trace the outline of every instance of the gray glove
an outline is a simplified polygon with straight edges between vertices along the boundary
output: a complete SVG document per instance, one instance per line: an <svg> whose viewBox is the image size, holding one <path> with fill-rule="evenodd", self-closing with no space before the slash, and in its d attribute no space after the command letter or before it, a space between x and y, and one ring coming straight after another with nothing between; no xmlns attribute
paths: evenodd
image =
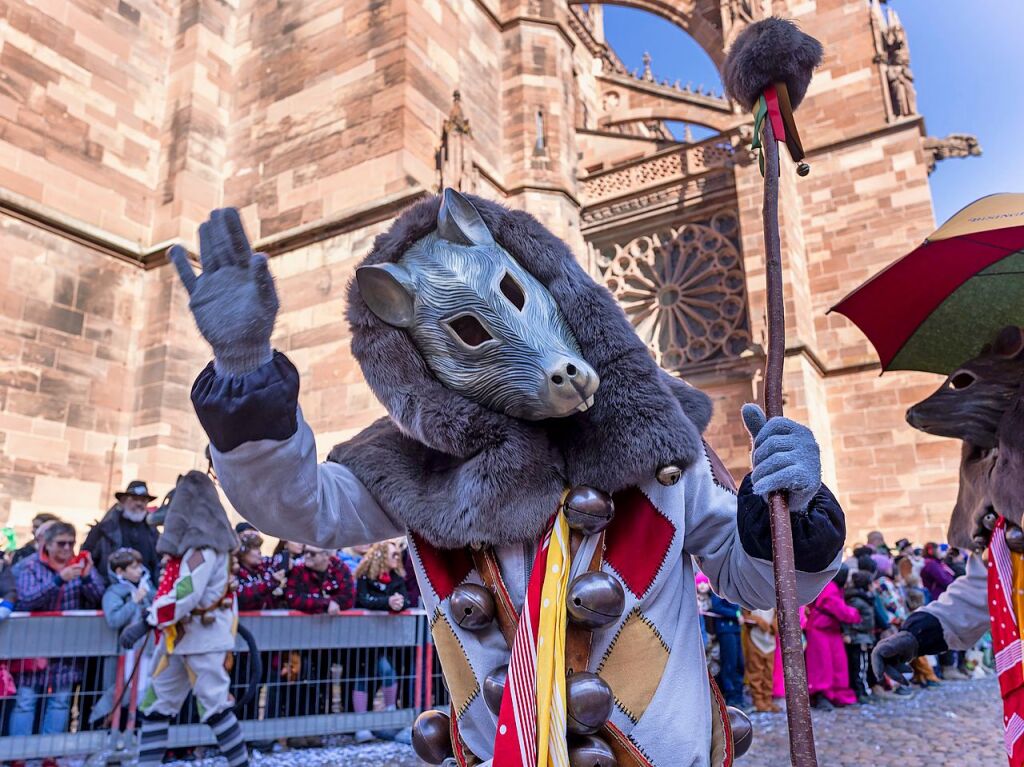
<svg viewBox="0 0 1024 767"><path fill-rule="evenodd" d="M876 678L881 679L885 674L885 668L894 664L909 662L919 655L919 644L917 638L908 631L900 631L878 642L871 654L871 664ZM902 684L903 678L894 680Z"/></svg>
<svg viewBox="0 0 1024 767"><path fill-rule="evenodd" d="M785 418L777 417L766 422L766 416L760 407L754 404L745 404L742 409L742 415L747 429L753 438L752 471L751 479L753 491L767 500L769 494L778 491L788 492L790 510L795 511L805 510L821 486L821 474L820 451L812 433L807 427Z"/></svg>
<svg viewBox="0 0 1024 767"><path fill-rule="evenodd" d="M168 253L190 297L189 305L200 332L213 349L215 369L220 374L241 375L256 369L273 358L270 341L279 304L265 254L253 254L236 209L228 208L211 211L210 219L199 227L200 251L202 274L197 277L188 261L186 250L180 246L173 246Z"/></svg>
<svg viewBox="0 0 1024 767"><path fill-rule="evenodd" d="M123 649L128 650L134 647L135 645L150 629L145 620L141 620L124 628L120 636L120 645Z"/></svg>

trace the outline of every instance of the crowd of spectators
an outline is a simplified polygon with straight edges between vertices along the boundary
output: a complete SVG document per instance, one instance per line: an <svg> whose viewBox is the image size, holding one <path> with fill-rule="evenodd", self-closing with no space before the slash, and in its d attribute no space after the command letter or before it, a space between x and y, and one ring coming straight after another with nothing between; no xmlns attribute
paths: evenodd
<svg viewBox="0 0 1024 767"><path fill-rule="evenodd" d="M880 532L871 532L865 544L855 545L834 579L812 603L801 609L800 619L804 642L809 692L813 708L824 709L877 702L881 696L911 696L915 687L926 689L949 680L961 680L993 673L991 638L987 634L971 652L949 652L937 657L922 657L903 667L890 668L882 678L875 677L870 662L871 650L879 640L897 631L911 613L939 597L954 580L965 575L966 555L958 549L930 542L919 548L904 538L890 548ZM710 667L727 703L749 710L777 712L785 695L775 610L748 611L713 594L705 577L698 572L697 587ZM764 658L774 656L774 663L765 663Z"/></svg>
<svg viewBox="0 0 1024 767"><path fill-rule="evenodd" d="M879 533L871 533L866 544L855 546L836 577L813 603L801 609L811 704L820 709L875 702L880 695L909 696L912 684L924 688L986 672L982 653L948 653L935 659L923 658L876 679L868 662L874 644L900 627L910 613L938 597L965 569L965 558L958 550L931 543L919 548L902 539L891 549ZM156 547L159 535L150 504L155 500L144 482L134 481L116 497L116 502L89 531L78 553L75 527L47 513L32 520L32 539L0 559L0 621L14 611L39 612L100 609L115 632L140 621L152 602L162 566ZM249 523L239 523L234 582L240 611L288 610L333 616L352 608L396 612L419 605L419 594L405 541L393 540L336 551L281 540L268 555L266 538ZM370 708L395 709L401 693L404 659L391 648L325 649L265 653L261 683L267 693L241 711L241 719L304 716L341 710L362 713ZM75 691L92 690L91 696L77 695L77 728L107 726L120 700L115 700L112 668L97 658L64 657L0 660L0 735L54 734L67 731ZM705 576L697 574L698 597L709 665L728 704L765 712L777 712L784 693L775 610L746 611L713 593ZM148 658L140 649L127 655L127 673L148 678ZM360 730L357 741L397 735ZM232 678L244 688L244 663L237 663ZM315 745L317 738L291 738L290 746ZM182 721L197 721L185 710Z"/></svg>
<svg viewBox="0 0 1024 767"><path fill-rule="evenodd" d="M160 533L150 514L156 509L145 482L133 481L117 495L115 504L91 528L77 551L78 534L74 526L50 514L38 514L32 521L32 539L19 548L0 555L0 621L14 612L51 612L73 610L101 610L109 627L117 632L142 620L153 600L162 564L156 546ZM240 611L288 610L333 616L352 608L396 612L419 605L419 595L404 539L336 551L281 540L269 555L263 534L244 521L236 527L240 544L235 557L234 586ZM263 653L265 695L248 706L240 718L299 716L342 710L365 713L375 701L378 708L395 709L401 693L397 670L408 661L386 648L342 651L328 649ZM114 708L127 705L123 691L117 700L113 664L73 655L59 658L25 658L0 660L0 735L56 734L68 731L73 709L78 730L109 725ZM127 654L125 675L148 679L149 653L138 649ZM359 741L397 734L357 732ZM331 685L344 689L347 702L340 705ZM247 681L237 670L247 666L236 662L235 680L241 688ZM314 745L314 738L294 738L291 745ZM195 722L195 715L185 710L181 720Z"/></svg>

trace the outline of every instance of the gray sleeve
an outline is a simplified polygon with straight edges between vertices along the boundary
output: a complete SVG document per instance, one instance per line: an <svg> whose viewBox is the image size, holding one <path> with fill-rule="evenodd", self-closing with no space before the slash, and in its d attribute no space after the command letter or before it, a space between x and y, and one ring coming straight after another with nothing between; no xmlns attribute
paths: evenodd
<svg viewBox="0 0 1024 767"><path fill-rule="evenodd" d="M246 442L223 454L211 445L211 454L220 484L237 512L264 533L281 538L326 548L338 548L374 542L406 534L404 528L384 511L361 482L343 465L331 462L317 463L315 437L299 409L297 416L297 430L286 440L261 440Z"/></svg>
<svg viewBox="0 0 1024 767"><path fill-rule="evenodd" d="M944 639L950 650L968 650L989 630L988 591L988 577L987 566L980 555L972 553L968 561L965 575L953 581L939 599L922 607L921 610L934 616L942 626Z"/></svg>
<svg viewBox="0 0 1024 767"><path fill-rule="evenodd" d="M697 565L708 577L712 588L718 595L749 609L769 609L776 605L773 564L769 561L751 556L743 549L737 525L737 496L714 481L709 462L704 458L690 467L684 475L686 508L684 550L695 558ZM838 570L842 556L841 551L824 571L813 573L797 571L797 592L801 605L813 601Z"/></svg>

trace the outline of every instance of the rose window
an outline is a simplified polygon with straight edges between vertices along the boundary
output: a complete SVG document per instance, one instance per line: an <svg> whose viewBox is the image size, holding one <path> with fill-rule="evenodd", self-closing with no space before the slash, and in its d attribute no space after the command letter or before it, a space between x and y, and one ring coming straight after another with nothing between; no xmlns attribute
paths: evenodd
<svg viewBox="0 0 1024 767"><path fill-rule="evenodd" d="M616 245L603 249L598 262L604 282L623 308L638 333L663 368L673 370L720 357L735 358L750 346L746 307L745 280L739 253L733 240L737 235L737 221L733 213L718 213L707 224L685 224L678 228L639 237L622 246Z"/></svg>

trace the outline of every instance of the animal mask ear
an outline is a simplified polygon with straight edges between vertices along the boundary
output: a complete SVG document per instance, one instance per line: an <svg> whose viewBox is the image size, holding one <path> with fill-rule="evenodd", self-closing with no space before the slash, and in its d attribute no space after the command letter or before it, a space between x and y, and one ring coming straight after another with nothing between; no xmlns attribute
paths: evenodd
<svg viewBox="0 0 1024 767"><path fill-rule="evenodd" d="M1024 330L1017 326L1007 326L1000 331L993 345L992 351L999 356L1011 359L1019 355L1024 349Z"/></svg>
<svg viewBox="0 0 1024 767"><path fill-rule="evenodd" d="M460 245L494 245L494 239L476 208L467 198L451 188L446 188L443 192L437 220L437 233L444 239Z"/></svg>
<svg viewBox="0 0 1024 767"><path fill-rule="evenodd" d="M396 327L407 328L412 324L414 317L414 288L410 275L401 266L389 263L359 267L356 271L356 279L361 295L373 314L386 323Z"/></svg>

